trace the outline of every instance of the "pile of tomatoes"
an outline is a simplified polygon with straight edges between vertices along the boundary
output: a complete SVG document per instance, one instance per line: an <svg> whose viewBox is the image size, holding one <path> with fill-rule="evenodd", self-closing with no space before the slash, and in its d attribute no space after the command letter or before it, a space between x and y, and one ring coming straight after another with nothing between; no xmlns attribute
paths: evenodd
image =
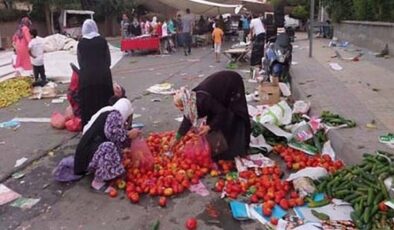
<svg viewBox="0 0 394 230"><path fill-rule="evenodd" d="M234 173L229 173L223 178L221 178L216 182L214 190L217 192L224 192L229 199L236 199L241 196L245 196L249 198L250 203L263 203L263 214L269 218L272 214L272 210L276 204L285 210L294 207L304 205L304 199L300 197L297 192L295 192L291 182L281 180L282 171L278 165L275 165L271 167L266 167L259 169L243 171L239 173L238 177Z"/></svg>
<svg viewBox="0 0 394 230"><path fill-rule="evenodd" d="M186 157L185 153L187 146L192 146L198 142L200 137L195 134L189 133L183 137L174 148L170 149L170 142L174 136L174 132L164 132L160 133L151 133L146 140L148 146L153 156L154 163L152 169L137 168L131 163L130 155L126 151L123 156L123 164L126 170L126 180L125 193L132 203L138 203L142 194L147 194L153 197L160 196L158 203L162 207L166 206L167 198L174 196L183 192L190 187L191 184L198 184L200 179L205 175L211 173L211 168L212 164L209 149L196 148L195 153Z"/></svg>
<svg viewBox="0 0 394 230"><path fill-rule="evenodd" d="M342 168L345 166L341 160L337 160L333 161L330 156L326 155L319 155L311 156L307 155L301 151L288 147L282 145L278 145L274 147L274 152L279 153L282 158L285 162L288 169L294 170L298 170L302 169L306 167L324 167L329 173L333 173L337 170Z"/></svg>

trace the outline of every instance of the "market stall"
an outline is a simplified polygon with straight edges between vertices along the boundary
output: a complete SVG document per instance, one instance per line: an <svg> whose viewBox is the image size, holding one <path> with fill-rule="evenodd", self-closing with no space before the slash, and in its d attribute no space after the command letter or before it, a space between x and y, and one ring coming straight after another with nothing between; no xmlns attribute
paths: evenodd
<svg viewBox="0 0 394 230"><path fill-rule="evenodd" d="M140 36L131 38L122 39L121 44L121 51L156 51L160 52L160 39L158 36L144 35Z"/></svg>

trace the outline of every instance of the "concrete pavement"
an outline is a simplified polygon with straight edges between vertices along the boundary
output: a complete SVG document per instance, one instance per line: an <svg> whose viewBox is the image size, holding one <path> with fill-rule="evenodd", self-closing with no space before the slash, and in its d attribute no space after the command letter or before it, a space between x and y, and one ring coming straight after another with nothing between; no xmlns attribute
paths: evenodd
<svg viewBox="0 0 394 230"><path fill-rule="evenodd" d="M318 115L325 109L342 115L357 122L357 127L350 129L343 129L330 131L329 136L339 158L345 160L346 164L359 162L363 153L368 152L372 153L378 149L390 151L385 145L378 143L378 136L394 130L394 104L392 99L394 95L394 75L392 71L393 65L393 59L377 59L369 52L358 47L338 48L328 48L329 40L325 39L315 39L313 47L313 58L308 58L308 50L309 42L303 38L303 34L299 34L299 40L294 43L298 48L294 48L293 61L298 62L297 66L293 65L291 71L293 78L293 88L296 98L312 101L312 113ZM353 57L360 52L365 53L358 62L330 58L335 55L335 49L344 57ZM329 62L336 62L344 68L340 71L335 71L329 67ZM366 128L366 124L374 121L376 122L377 129Z"/></svg>
<svg viewBox="0 0 394 230"><path fill-rule="evenodd" d="M9 169L3 169L6 173L13 168L15 160L23 156L33 157L31 149L43 149L39 154L42 158L22 171L26 176L21 179L8 179L3 183L26 197L41 198L40 202L31 209L25 211L5 205L0 206L0 229L150 229L151 224L160 219L160 229L184 229L184 223L187 217L193 216L198 218L199 229L262 229L258 223L233 221L227 203L220 199L217 194L211 191L209 196L203 197L193 193L186 193L171 200L167 208L159 208L156 200L145 196L139 205L131 204L124 196L114 199L90 191L89 184L91 178L87 177L76 183L60 184L53 181L51 175L52 170L62 157L73 154L79 138L74 138L65 131L56 131L47 125L24 124L17 131L13 131L15 136L7 130L0 130L0 140L7 137L5 146L1 146L1 170L4 164ZM367 81L371 89L379 88L376 94L367 94L378 103L380 95L392 96L390 89L394 85L375 83L378 79L367 77L363 78L364 84L350 84L347 71L360 71L361 75L373 68L382 73L387 69L382 63L366 58L357 63L340 63L345 69L339 73L330 70L327 63L333 51L323 47L328 40L315 40L315 57L311 59L307 58L307 40L297 40L293 60L299 63L292 66L294 96L312 101L312 113L317 114L325 108L355 120L358 124L357 128L333 131L329 133L339 157L350 163L356 162L363 152L385 147L377 142L377 136L390 130L390 122L380 116L385 112L390 113L390 109L375 111L371 111L370 103L365 102L362 97L368 93ZM172 55L126 56L113 70L113 78L126 88L128 98L133 99L137 114L143 115L134 121L145 123L144 133L176 129L179 123L173 119L181 115L172 105L172 97L145 93L145 89L154 84L165 82L174 83L176 87L183 85L194 86L211 73L225 68L224 56L220 64L214 63L214 57L210 47L192 49L192 56L184 57L182 52ZM16 116L27 116L48 117L53 110L63 109L65 105L45 105L49 101L31 101L24 99L18 104L1 111L0 120L6 120ZM207 216L206 208L210 205L216 207L220 214L218 219ZM367 129L364 124L376 120L377 129ZM54 157L45 155L52 147L48 143L58 146L54 151ZM212 188L213 180L208 178L203 181L208 188ZM254 91L256 86L246 83L249 92ZM239 69L247 83L249 74ZM13 149L17 149L22 154L14 156ZM386 72L388 84L392 75ZM160 102L151 102L159 97ZM356 76L350 76L353 81Z"/></svg>
<svg viewBox="0 0 394 230"><path fill-rule="evenodd" d="M124 197L112 199L105 195L93 193L89 186L91 178L85 178L77 183L61 184L54 182L51 177L51 172L62 157L74 153L79 138L73 138L54 150L55 157L46 156L22 171L26 176L20 180L11 178L3 182L8 186L26 197L41 198L40 202L31 209L25 211L5 205L0 207L0 229L145 229L150 229L151 224L160 219L160 229L184 229L184 223L187 218L193 216L198 218L199 229L259 229L255 222L240 222L232 220L227 203L220 199L217 194L211 191L209 196L205 197L192 193L186 193L176 198L171 200L167 208L163 209L156 204L157 200L149 197L144 197L139 205L133 205ZM172 97L145 93L145 89L154 84L165 82L174 83L176 87L183 85L194 86L211 73L224 69L226 63L223 56L221 64L214 63L214 56L210 48L211 47L192 49L192 56L185 57L182 52L172 55L126 56L113 70L113 79L125 87L127 96L133 101L136 108L135 113L143 115L134 121L145 123L144 134L154 131L175 130L179 125L175 118L181 115L172 104ZM205 209L211 202L220 212L219 218L213 219L206 214ZM48 116L50 112L37 107L37 116ZM207 178L204 182L211 189L215 180ZM42 135L53 131L42 128L35 128ZM65 139L69 134L65 131L57 131ZM30 147L37 146L39 143L32 143ZM159 97L160 102L151 102ZM21 103L32 103L24 99ZM254 91L254 86L250 86L250 91ZM53 143L61 143L57 140L52 140ZM26 138L27 134L20 132ZM248 73L242 73L247 77Z"/></svg>

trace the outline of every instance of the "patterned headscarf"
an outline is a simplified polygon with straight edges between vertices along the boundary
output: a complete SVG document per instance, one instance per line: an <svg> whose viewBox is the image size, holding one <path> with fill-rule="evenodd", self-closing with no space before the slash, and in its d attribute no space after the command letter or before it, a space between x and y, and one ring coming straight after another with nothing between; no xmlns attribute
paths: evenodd
<svg viewBox="0 0 394 230"><path fill-rule="evenodd" d="M20 39L22 39L24 37L23 32L23 30L22 30L24 26L27 26L30 30L30 28L32 24L31 20L27 17L24 17L21 19L16 32L15 35Z"/></svg>
<svg viewBox="0 0 394 230"><path fill-rule="evenodd" d="M183 114L186 118L190 120L192 124L195 128L199 127L200 123L198 118L198 114L196 102L196 93L193 91L188 90L186 87L181 87L176 93L174 97L174 102L177 106L178 105L182 104L183 108Z"/></svg>

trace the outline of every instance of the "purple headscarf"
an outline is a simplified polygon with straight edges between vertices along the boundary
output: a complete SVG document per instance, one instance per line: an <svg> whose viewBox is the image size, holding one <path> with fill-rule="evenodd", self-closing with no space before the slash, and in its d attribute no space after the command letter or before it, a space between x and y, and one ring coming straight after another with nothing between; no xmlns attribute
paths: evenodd
<svg viewBox="0 0 394 230"><path fill-rule="evenodd" d="M30 28L32 24L31 20L27 17L23 17L20 21L19 26L18 24L18 28L15 34L19 39L22 39L24 35L23 34L23 29L22 31L23 26L27 26L30 30Z"/></svg>

